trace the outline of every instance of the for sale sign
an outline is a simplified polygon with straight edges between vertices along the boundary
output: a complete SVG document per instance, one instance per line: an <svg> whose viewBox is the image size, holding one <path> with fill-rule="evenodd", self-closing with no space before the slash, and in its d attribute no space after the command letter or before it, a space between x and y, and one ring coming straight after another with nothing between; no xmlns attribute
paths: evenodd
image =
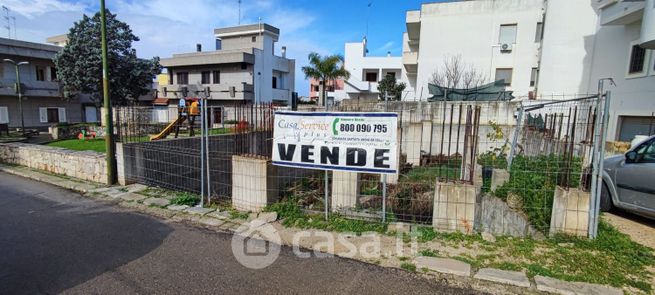
<svg viewBox="0 0 655 295"><path fill-rule="evenodd" d="M396 113L338 112L301 112L279 111L275 113L273 151L273 164L283 166L329 170L340 170L358 172L396 174L398 167L398 150L397 131L398 117Z"/></svg>

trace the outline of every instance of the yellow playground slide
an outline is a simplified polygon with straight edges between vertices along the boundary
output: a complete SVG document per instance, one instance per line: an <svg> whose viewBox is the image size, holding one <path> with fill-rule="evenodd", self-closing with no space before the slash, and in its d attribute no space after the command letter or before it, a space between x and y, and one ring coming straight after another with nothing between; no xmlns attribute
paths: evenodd
<svg viewBox="0 0 655 295"><path fill-rule="evenodd" d="M185 121L186 117L187 116L179 116L178 118L166 126L159 134L151 136L149 140L159 140L164 138L170 134L174 129L177 124L181 124Z"/></svg>

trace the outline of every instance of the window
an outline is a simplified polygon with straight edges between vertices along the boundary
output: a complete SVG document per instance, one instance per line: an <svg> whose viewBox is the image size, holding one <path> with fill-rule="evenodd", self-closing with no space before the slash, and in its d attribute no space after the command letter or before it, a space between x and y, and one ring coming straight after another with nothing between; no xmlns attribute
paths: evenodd
<svg viewBox="0 0 655 295"><path fill-rule="evenodd" d="M536 28L535 38L535 42L541 42L543 38L543 22L538 22Z"/></svg>
<svg viewBox="0 0 655 295"><path fill-rule="evenodd" d="M365 77L365 81L370 82L377 82L377 73L375 72L368 72L370 73L366 73Z"/></svg>
<svg viewBox="0 0 655 295"><path fill-rule="evenodd" d="M9 123L8 111L8 107L4 106L0 106L0 124L5 124Z"/></svg>
<svg viewBox="0 0 655 295"><path fill-rule="evenodd" d="M646 49L642 48L638 45L633 45L631 51L630 57L629 64L628 74L636 74L644 72L644 64L646 60Z"/></svg>
<svg viewBox="0 0 655 295"><path fill-rule="evenodd" d="M503 86L511 86L512 78L512 71L514 71L510 68L499 68L497 69L496 70L495 77L495 81L504 80Z"/></svg>
<svg viewBox="0 0 655 295"><path fill-rule="evenodd" d="M44 68L40 66L36 66L36 80L39 81L45 81L45 70Z"/></svg>
<svg viewBox="0 0 655 295"><path fill-rule="evenodd" d="M256 36L252 36L251 41L252 43L253 41L253 43L257 41L257 37Z"/></svg>
<svg viewBox="0 0 655 295"><path fill-rule="evenodd" d="M538 76L538 68L532 68L531 73L530 83L530 87L534 87L536 84L536 83Z"/></svg>
<svg viewBox="0 0 655 295"><path fill-rule="evenodd" d="M201 73L201 84L210 84L210 71L204 71L202 72Z"/></svg>
<svg viewBox="0 0 655 295"><path fill-rule="evenodd" d="M387 75L385 76L390 76L394 79L396 79L395 72L389 72L385 74Z"/></svg>
<svg viewBox="0 0 655 295"><path fill-rule="evenodd" d="M277 87L277 77L273 76L272 79L272 88L276 89Z"/></svg>
<svg viewBox="0 0 655 295"><path fill-rule="evenodd" d="M50 67L50 73L51 81L55 81L59 80L57 78L57 69L54 67Z"/></svg>
<svg viewBox="0 0 655 295"><path fill-rule="evenodd" d="M512 44L516 43L517 24L506 24L500 26L499 39L498 43L501 44Z"/></svg>
<svg viewBox="0 0 655 295"><path fill-rule="evenodd" d="M319 91L319 87L320 86L316 85L314 86L313 87L314 91L318 92Z"/></svg>
<svg viewBox="0 0 655 295"><path fill-rule="evenodd" d="M213 71L212 75L213 79L213 84L220 84L220 71L214 70L216 71Z"/></svg>
<svg viewBox="0 0 655 295"><path fill-rule="evenodd" d="M247 65L244 61L242 64L241 62L241 68L242 70L246 70L247 69Z"/></svg>
<svg viewBox="0 0 655 295"><path fill-rule="evenodd" d="M168 82L169 85L173 85L174 83L173 79L173 75L172 71L169 71L168 74L169 77Z"/></svg>
<svg viewBox="0 0 655 295"><path fill-rule="evenodd" d="M39 110L40 123L55 123L66 122L66 109L62 107L61 108L55 107L40 107Z"/></svg>
<svg viewBox="0 0 655 295"><path fill-rule="evenodd" d="M635 163L655 163L655 140L651 140L648 142L646 142L641 145L635 149L637 156Z"/></svg>
<svg viewBox="0 0 655 295"><path fill-rule="evenodd" d="M181 84L183 85L188 84L188 72L178 72L176 73L177 77L177 84Z"/></svg>

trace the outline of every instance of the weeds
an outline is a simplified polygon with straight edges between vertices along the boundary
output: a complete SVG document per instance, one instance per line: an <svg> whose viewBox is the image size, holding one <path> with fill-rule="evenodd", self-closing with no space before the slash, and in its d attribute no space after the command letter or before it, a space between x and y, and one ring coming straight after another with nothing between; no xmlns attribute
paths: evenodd
<svg viewBox="0 0 655 295"><path fill-rule="evenodd" d="M415 264L411 263L410 263L405 262L400 265L401 268L411 272L416 272L416 268L417 269Z"/></svg>

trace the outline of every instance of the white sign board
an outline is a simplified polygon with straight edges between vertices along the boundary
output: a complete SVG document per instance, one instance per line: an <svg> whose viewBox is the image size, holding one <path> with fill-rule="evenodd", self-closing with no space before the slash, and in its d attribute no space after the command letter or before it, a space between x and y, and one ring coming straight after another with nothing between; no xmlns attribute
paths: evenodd
<svg viewBox="0 0 655 295"><path fill-rule="evenodd" d="M277 165L303 168L329 170L339 170L357 172L395 174L398 169L398 148L397 133L398 115L394 113L336 112L303 112L277 111L274 118L273 164Z"/></svg>

